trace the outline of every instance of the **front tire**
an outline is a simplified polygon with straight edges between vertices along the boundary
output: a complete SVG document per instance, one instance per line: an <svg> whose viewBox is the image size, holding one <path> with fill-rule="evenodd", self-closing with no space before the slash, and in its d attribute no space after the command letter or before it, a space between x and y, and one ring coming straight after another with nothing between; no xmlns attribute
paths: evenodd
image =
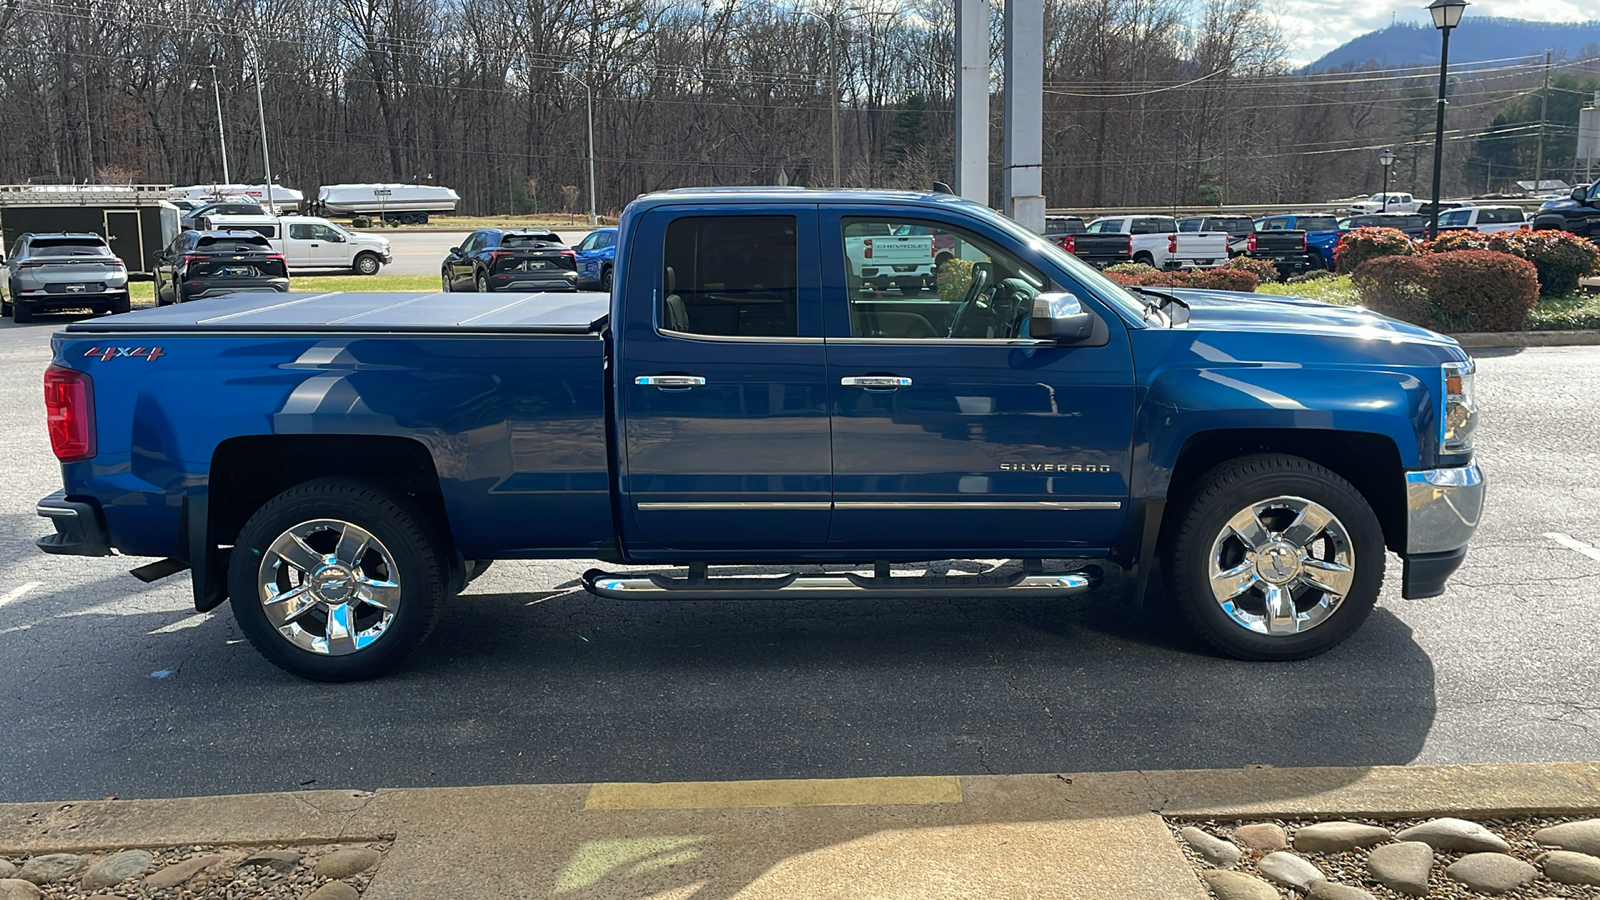
<svg viewBox="0 0 1600 900"><path fill-rule="evenodd" d="M354 259L352 267L356 274L367 276L375 275L379 272L382 263L377 255L370 253L361 253Z"/></svg>
<svg viewBox="0 0 1600 900"><path fill-rule="evenodd" d="M260 654L290 674L315 681L352 681L380 676L393 670L427 638L437 620L446 590L438 549L412 511L372 485L349 479L327 478L302 483L267 502L246 523L230 556L228 578L233 612L240 629Z"/></svg>
<svg viewBox="0 0 1600 900"><path fill-rule="evenodd" d="M452 273L448 270L441 270L441 292L445 293L449 293L453 292L453 286Z"/></svg>
<svg viewBox="0 0 1600 900"><path fill-rule="evenodd" d="M1375 605L1384 575L1384 543L1380 524L1367 501L1348 481L1326 468L1300 457L1263 453L1226 462L1207 472L1175 510L1179 517L1168 535L1161 561L1168 592L1198 635L1226 655L1247 660L1288 660L1308 658L1331 649L1356 631Z"/></svg>

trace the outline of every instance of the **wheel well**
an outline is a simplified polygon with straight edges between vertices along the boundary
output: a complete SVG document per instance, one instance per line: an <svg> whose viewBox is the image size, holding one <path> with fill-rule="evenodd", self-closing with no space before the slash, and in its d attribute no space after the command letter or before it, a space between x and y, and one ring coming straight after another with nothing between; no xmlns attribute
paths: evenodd
<svg viewBox="0 0 1600 900"><path fill-rule="evenodd" d="M1228 460L1256 453L1280 453L1306 458L1331 470L1351 483L1367 500L1379 520L1388 548L1402 551L1406 541L1406 518L1404 472L1395 443L1381 434L1309 429L1303 430L1252 430L1205 432L1192 436L1185 444L1174 467L1168 489L1169 507L1168 524L1177 520L1184 493L1207 471Z"/></svg>
<svg viewBox="0 0 1600 900"><path fill-rule="evenodd" d="M348 476L374 483L413 503L427 519L441 524L447 521L438 475L428 449L417 441L402 437L363 435L274 435L231 438L218 446L211 461L207 509L207 530L210 546L232 544L248 518L268 500L297 484L323 476ZM448 527L444 527L441 537L448 538Z"/></svg>

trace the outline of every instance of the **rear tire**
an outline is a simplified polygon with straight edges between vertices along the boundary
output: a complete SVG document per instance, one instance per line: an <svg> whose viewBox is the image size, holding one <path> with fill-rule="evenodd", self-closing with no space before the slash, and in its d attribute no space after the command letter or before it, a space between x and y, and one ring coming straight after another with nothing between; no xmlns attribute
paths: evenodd
<svg viewBox="0 0 1600 900"><path fill-rule="evenodd" d="M114 301L110 308L111 314L122 314L131 311L131 295L125 294L119 299Z"/></svg>
<svg viewBox="0 0 1600 900"><path fill-rule="evenodd" d="M1135 263L1154 266L1154 259L1152 254L1148 252L1139 252L1134 255L1132 261Z"/></svg>
<svg viewBox="0 0 1600 900"><path fill-rule="evenodd" d="M1280 454L1259 454L1228 461L1205 473L1173 510L1179 515L1162 548L1161 567L1169 593L1196 634L1226 655L1247 660L1291 660L1311 657L1331 649L1354 633L1375 606L1384 575L1385 555L1381 526L1366 499L1343 477L1306 459Z"/></svg>
<svg viewBox="0 0 1600 900"><path fill-rule="evenodd" d="M602 269L600 281L602 292L609 293L612 291L613 283L613 271L612 267L608 266Z"/></svg>
<svg viewBox="0 0 1600 900"><path fill-rule="evenodd" d="M267 501L245 524L230 556L228 576L232 610L242 632L265 658L286 672L315 681L350 681L375 677L393 670L425 640L437 621L445 594L444 569L438 547L423 528L421 518L376 486L349 479L327 478L305 482Z"/></svg>
<svg viewBox="0 0 1600 900"><path fill-rule="evenodd" d="M0 296L0 317L10 317L13 313L13 308L12 303L8 300Z"/></svg>
<svg viewBox="0 0 1600 900"><path fill-rule="evenodd" d="M484 272L478 272L475 277L474 287L477 292L482 293L486 293L490 291L487 276Z"/></svg>
<svg viewBox="0 0 1600 900"><path fill-rule="evenodd" d="M33 315L33 311L31 305L15 301L12 305L12 317L15 324L23 324L31 322Z"/></svg>
<svg viewBox="0 0 1600 900"><path fill-rule="evenodd" d="M364 252L357 255L353 262L352 269L357 274L367 276L377 275L382 264L378 256L369 252Z"/></svg>

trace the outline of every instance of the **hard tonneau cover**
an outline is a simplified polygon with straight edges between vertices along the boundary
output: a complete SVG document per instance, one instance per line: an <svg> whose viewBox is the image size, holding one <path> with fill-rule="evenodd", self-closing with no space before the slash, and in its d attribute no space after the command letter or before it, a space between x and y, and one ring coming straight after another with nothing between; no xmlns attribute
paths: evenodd
<svg viewBox="0 0 1600 900"><path fill-rule="evenodd" d="M494 294L356 293L335 292L318 294L240 293L189 303L144 310L108 319L73 322L64 330L79 333L132 332L407 332L460 331L577 334L595 332L609 311L610 295L602 293L498 293Z"/></svg>

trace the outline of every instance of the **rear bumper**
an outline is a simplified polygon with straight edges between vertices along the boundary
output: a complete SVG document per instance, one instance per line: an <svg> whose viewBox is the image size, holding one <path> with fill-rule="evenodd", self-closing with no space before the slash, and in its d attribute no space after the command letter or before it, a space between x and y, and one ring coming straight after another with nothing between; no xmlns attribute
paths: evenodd
<svg viewBox="0 0 1600 900"><path fill-rule="evenodd" d="M562 270L569 274L555 277L525 273L496 274L489 276L489 286L491 291L501 292L532 291L577 291L577 280L569 270Z"/></svg>
<svg viewBox="0 0 1600 900"><path fill-rule="evenodd" d="M197 290L186 286L181 290L180 301L186 302L243 291L254 292L287 292L289 288L288 279L247 283L208 285Z"/></svg>
<svg viewBox="0 0 1600 900"><path fill-rule="evenodd" d="M1445 581L1461 563L1481 516L1487 484L1480 467L1474 462L1468 466L1406 472L1407 531L1403 596L1409 600L1437 596L1443 592Z"/></svg>
<svg viewBox="0 0 1600 900"><path fill-rule="evenodd" d="M111 554L108 532L101 509L92 502L67 499L65 491L58 491L38 501L36 508L37 514L48 519L55 525L56 533L35 540L36 546L44 552L52 554L103 557Z"/></svg>
<svg viewBox="0 0 1600 900"><path fill-rule="evenodd" d="M127 299L129 295L127 289L94 293L16 293L10 298L14 306L24 306L33 311L42 311L102 306L109 306Z"/></svg>

